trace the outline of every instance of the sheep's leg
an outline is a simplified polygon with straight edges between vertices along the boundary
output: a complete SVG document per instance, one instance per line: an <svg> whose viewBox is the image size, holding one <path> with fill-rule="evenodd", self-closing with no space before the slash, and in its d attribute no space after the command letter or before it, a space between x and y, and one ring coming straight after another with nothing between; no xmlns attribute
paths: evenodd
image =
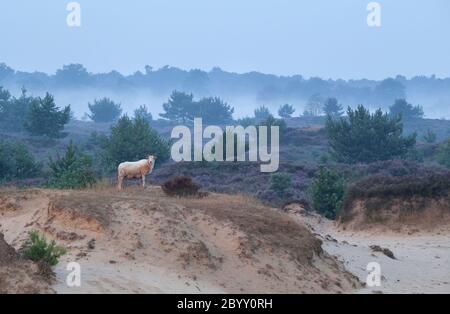
<svg viewBox="0 0 450 314"><path fill-rule="evenodd" d="M146 176L144 175L142 175L142 187L145 188L146 180Z"/></svg>
<svg viewBox="0 0 450 314"><path fill-rule="evenodd" d="M119 192L120 191L122 190L122 185L123 179L120 175L118 178L118 184L117 188Z"/></svg>

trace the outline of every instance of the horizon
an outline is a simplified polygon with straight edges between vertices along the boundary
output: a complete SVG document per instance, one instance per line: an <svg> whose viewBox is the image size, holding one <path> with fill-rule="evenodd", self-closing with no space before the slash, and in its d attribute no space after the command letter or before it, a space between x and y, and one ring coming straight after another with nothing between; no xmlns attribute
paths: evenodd
<svg viewBox="0 0 450 314"><path fill-rule="evenodd" d="M216 69L229 74L245 75L247 74L254 73L271 76L291 78L298 76L303 78L305 81L313 78L318 78L328 82L328 80L335 81L343 80L344 81L354 81L365 80L378 82L389 78L395 79L398 77L403 77L409 80L416 78L424 77L428 79L434 78L436 79L445 80L450 79L450 75L441 77L435 74L417 74L409 76L403 75L401 72L395 75L377 79L365 77L357 78L343 78L339 77L335 78L321 77L316 75L306 76L301 73L296 73L289 75L282 75L274 73L262 72L252 70L245 72L230 71L219 66L214 66L210 69L196 68L182 68L167 64L158 68L153 68L152 72L156 72L166 67L178 69L185 72L191 72L189 71L199 70L206 73L210 73ZM144 64L141 68L131 72L132 73L124 73L114 68L106 72L96 72L90 71L84 64L78 63L68 63L56 68L54 72L46 72L38 69L30 70L23 70L15 68L0 60L0 65L4 64L12 69L16 72L32 74L35 73L41 73L50 76L54 76L58 70L62 70L64 66L78 64L82 65L86 70L88 74L93 75L108 74L114 72L118 73L124 77L132 76L139 72L145 75L145 67L151 64Z"/></svg>

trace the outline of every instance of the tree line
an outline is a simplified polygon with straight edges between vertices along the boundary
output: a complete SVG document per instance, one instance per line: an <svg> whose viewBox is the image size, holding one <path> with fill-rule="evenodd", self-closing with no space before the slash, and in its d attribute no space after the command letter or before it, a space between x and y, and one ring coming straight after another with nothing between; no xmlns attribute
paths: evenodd
<svg viewBox="0 0 450 314"><path fill-rule="evenodd" d="M198 69L184 70L175 67L165 66L158 69L147 66L141 71L137 71L130 75L123 75L115 70L108 73L91 73L82 64L68 64L59 69L52 75L40 72L28 73L15 70L5 64L0 64L0 84L11 86L27 86L32 90L78 89L83 87L104 88L111 90L132 91L137 89L150 90L160 94L165 94L175 90L183 91L201 96L216 95L253 95L261 102L271 102L286 99L302 102L309 99L314 95L325 97L332 95L349 104L375 105L384 109L396 99L406 98L408 90L435 99L449 99L450 78L441 79L434 76L419 76L408 79L403 76L397 76L379 81L366 79L352 80L330 80L314 77L307 79L300 75L286 76L279 76L255 72L239 74L228 72L216 67L209 71L203 71Z"/></svg>

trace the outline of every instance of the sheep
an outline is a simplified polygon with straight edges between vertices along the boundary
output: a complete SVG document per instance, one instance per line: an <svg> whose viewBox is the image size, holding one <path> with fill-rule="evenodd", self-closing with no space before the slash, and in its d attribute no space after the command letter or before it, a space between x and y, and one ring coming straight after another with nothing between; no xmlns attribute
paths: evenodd
<svg viewBox="0 0 450 314"><path fill-rule="evenodd" d="M118 190L121 191L122 187L123 179L126 178L130 179L137 178L142 178L142 187L146 188L145 187L145 183L146 175L150 174L154 167L157 157L150 155L148 159L144 159L136 162L125 162L121 163L118 167Z"/></svg>

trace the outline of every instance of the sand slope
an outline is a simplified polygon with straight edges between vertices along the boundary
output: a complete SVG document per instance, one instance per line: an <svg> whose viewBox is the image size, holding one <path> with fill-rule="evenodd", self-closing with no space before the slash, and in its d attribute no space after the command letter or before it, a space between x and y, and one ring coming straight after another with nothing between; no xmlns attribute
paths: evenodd
<svg viewBox="0 0 450 314"><path fill-rule="evenodd" d="M5 241L2 233L0 233L0 294L11 293L24 293L28 294L43 293L52 293L55 291L50 287L51 281L43 275L41 269L34 263L30 261L21 259L13 247L12 247Z"/></svg>
<svg viewBox="0 0 450 314"><path fill-rule="evenodd" d="M283 213L264 206L252 198L213 194L203 199L179 199L166 197L159 187L138 188L133 187L121 193L109 188L80 191L26 190L6 189L0 191L0 232L4 232L7 242L18 248L23 244L29 230L38 230L67 248L69 252L56 268L57 281L52 287L59 293L277 293L336 293L355 292L360 286L358 280L344 269L342 265L322 250L322 243L306 228ZM67 275L66 264L74 261L81 265L82 277L82 287L70 288L64 283Z"/></svg>

